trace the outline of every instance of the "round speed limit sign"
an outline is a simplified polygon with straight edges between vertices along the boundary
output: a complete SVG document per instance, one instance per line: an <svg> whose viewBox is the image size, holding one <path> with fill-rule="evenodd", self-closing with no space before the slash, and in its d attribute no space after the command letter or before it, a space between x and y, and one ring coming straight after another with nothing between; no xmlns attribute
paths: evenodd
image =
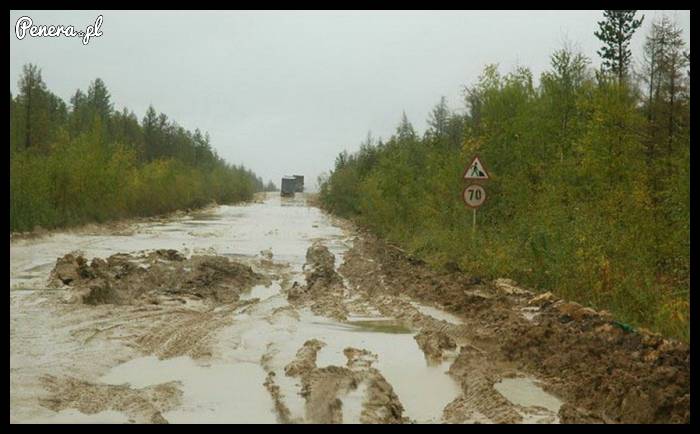
<svg viewBox="0 0 700 434"><path fill-rule="evenodd" d="M463 192L463 199L466 205L472 208L478 208L483 204L486 199L486 193L484 189L481 185L473 184L466 187Z"/></svg>

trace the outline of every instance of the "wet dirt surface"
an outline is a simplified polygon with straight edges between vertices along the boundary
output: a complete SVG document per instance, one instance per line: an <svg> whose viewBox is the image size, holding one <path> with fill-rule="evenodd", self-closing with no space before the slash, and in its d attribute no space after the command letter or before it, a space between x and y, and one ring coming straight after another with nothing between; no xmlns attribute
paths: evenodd
<svg viewBox="0 0 700 434"><path fill-rule="evenodd" d="M129 224L92 226L78 230L10 240L10 422L15 423L447 423L686 422L689 418L689 357L687 347L651 334L628 333L614 327L607 315L547 296L538 296L510 281L478 282L466 275L440 274L348 223L308 205L304 194L289 199L270 194L254 203L237 206L222 206Z"/></svg>

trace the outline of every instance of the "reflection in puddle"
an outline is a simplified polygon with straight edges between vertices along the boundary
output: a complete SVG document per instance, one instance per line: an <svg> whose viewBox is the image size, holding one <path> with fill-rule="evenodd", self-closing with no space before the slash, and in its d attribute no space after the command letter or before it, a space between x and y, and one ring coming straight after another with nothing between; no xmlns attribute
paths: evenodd
<svg viewBox="0 0 700 434"><path fill-rule="evenodd" d="M410 301L410 304L418 310L421 314L425 315L430 316L438 320L442 320L455 325L459 325L462 324L462 320L457 316L445 311L429 306L424 305L416 302Z"/></svg>
<svg viewBox="0 0 700 434"><path fill-rule="evenodd" d="M389 333L399 333L403 334L408 333L413 333L413 331L402 323L390 319L388 320L364 320L350 321L346 322L358 331Z"/></svg>

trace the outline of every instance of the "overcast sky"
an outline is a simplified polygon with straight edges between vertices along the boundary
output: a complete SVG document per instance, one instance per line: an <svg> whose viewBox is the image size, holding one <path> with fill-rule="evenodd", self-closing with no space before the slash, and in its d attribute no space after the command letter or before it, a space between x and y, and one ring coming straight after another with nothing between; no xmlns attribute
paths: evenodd
<svg viewBox="0 0 700 434"><path fill-rule="evenodd" d="M279 186L281 175L305 174L307 187L315 187L316 176L332 167L336 155L344 149L355 150L368 133L387 139L393 132L404 109L413 125L422 133L429 110L444 95L452 109L463 109L462 88L475 81L486 63L499 63L504 73L516 65L529 66L536 77L548 67L549 55L568 40L599 64L596 52L600 45L593 34L602 11L542 11L330 12L245 12L10 11L10 90L15 95L22 66L29 61L38 65L49 88L67 101L77 88L85 89L98 76L106 82L116 108L128 107L141 119L150 103L186 128L209 131L214 149L229 162L242 163L267 180L271 179ZM16 38L15 27L18 18L27 14L36 25L64 24L83 30L103 14L102 35L84 46L79 38ZM631 43L636 61L641 58L641 47L653 17L667 14L678 22L690 44L690 11L638 11L647 16L643 25Z"/></svg>

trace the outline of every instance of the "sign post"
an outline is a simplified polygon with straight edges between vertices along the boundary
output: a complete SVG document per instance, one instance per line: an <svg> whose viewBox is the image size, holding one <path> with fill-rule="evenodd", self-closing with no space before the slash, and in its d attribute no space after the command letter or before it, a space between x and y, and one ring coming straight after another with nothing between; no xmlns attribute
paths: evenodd
<svg viewBox="0 0 700 434"><path fill-rule="evenodd" d="M473 212L472 232L475 236L476 230L476 211L485 201L487 196L484 187L478 183L472 183L465 188L462 193L463 200L466 206L472 208ZM478 182L490 179L488 172L478 156L474 156L470 164L465 169L463 175L463 179L470 181L474 181Z"/></svg>

